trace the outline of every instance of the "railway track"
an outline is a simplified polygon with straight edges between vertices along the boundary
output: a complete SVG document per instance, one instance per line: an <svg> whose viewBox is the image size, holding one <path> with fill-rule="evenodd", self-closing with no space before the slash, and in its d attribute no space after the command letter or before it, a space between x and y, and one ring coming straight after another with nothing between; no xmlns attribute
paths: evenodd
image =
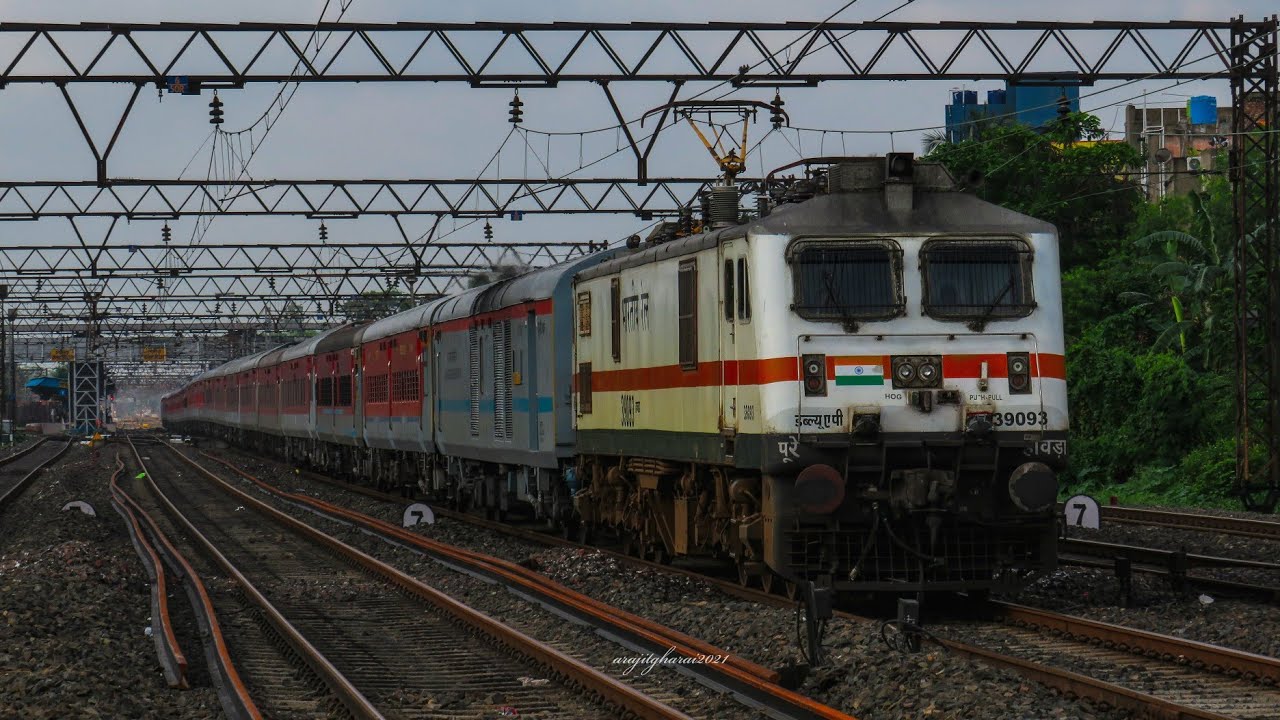
<svg viewBox="0 0 1280 720"><path fill-rule="evenodd" d="M59 442L44 438L35 444L19 452L0 459L0 510L5 507L20 495L43 469L61 457L71 446L71 440Z"/></svg>
<svg viewBox="0 0 1280 720"><path fill-rule="evenodd" d="M523 716L576 718L626 715L647 718L685 717L669 706L454 601L307 524L293 518L230 486L173 451L156 448L147 461L150 492L186 515L187 534L207 541L208 550L269 616L276 616L275 628L356 717L450 717L453 711L433 705L437 697L499 698L485 711L501 714L508 705ZM474 640L476 634L484 635L505 652Z"/></svg>
<svg viewBox="0 0 1280 720"><path fill-rule="evenodd" d="M1101 506L1101 516L1104 521L1212 532L1280 541L1280 522L1255 519L1240 518L1197 513L1116 506Z"/></svg>
<svg viewBox="0 0 1280 720"><path fill-rule="evenodd" d="M639 648L658 657L669 651L688 658L710 655L728 656L724 663L695 663L682 665L682 671L693 675L706 684L726 690L746 704L776 718L848 720L848 715L792 692L778 684L778 673L727 653L718 648L573 591L536 572L506 561L440 543L373 518L308 496L285 491L258 479L221 459L204 455L280 498L343 523L353 524L389 542L432 557L448 565L506 587L518 595L528 596L577 623L593 626L598 634L615 639L627 647Z"/></svg>
<svg viewBox="0 0 1280 720"><path fill-rule="evenodd" d="M1119 558L1128 559L1130 571L1156 575L1167 578L1176 585L1188 584L1223 593L1258 597L1272 601L1280 601L1280 563L1209 556L1108 542L1071 538L1059 540L1059 561L1068 564L1115 569ZM1206 576L1205 572L1225 573Z"/></svg>
<svg viewBox="0 0 1280 720"><path fill-rule="evenodd" d="M953 652L1012 669L1065 693L1133 711L1139 717L1215 720L1230 718L1275 718L1280 707L1280 660L1183 639L1011 604L991 603L995 621L959 623L928 628L941 646ZM657 564L618 553L609 553L625 563L700 578L733 596L777 606L790 606L794 603L781 596L684 569ZM542 544L566 547L583 547L576 543L542 533L445 510L436 513ZM335 487L401 505L405 499L313 474L308 475ZM866 618L838 610L837 615L853 622L873 622ZM1087 669L1087 674L1066 669L1066 665ZM958 637L945 636L952 629Z"/></svg>

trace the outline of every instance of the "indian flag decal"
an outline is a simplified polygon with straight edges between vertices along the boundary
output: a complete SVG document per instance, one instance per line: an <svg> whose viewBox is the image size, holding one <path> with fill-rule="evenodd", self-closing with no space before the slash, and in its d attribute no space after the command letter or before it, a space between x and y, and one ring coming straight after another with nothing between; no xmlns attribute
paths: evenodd
<svg viewBox="0 0 1280 720"><path fill-rule="evenodd" d="M883 359L877 355L868 357L843 357L835 359L835 385L840 386L880 386L884 384Z"/></svg>

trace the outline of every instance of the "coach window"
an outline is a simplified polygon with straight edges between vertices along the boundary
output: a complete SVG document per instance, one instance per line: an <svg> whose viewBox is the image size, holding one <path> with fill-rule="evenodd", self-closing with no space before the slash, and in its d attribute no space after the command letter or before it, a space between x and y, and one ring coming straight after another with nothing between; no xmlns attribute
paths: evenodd
<svg viewBox="0 0 1280 720"><path fill-rule="evenodd" d="M896 243L889 240L867 239L832 240L801 240L788 250L788 262L792 265L795 289L793 310L801 317L809 320L846 322L891 318L901 314L905 305L901 287L902 252Z"/></svg>
<svg viewBox="0 0 1280 720"><path fill-rule="evenodd" d="M620 278L612 278L610 286L611 340L612 357L615 362L620 362L621 358L621 298Z"/></svg>
<svg viewBox="0 0 1280 720"><path fill-rule="evenodd" d="M734 264L732 259L726 259L723 264L724 285L723 300L724 315L727 322L732 322L734 319Z"/></svg>
<svg viewBox="0 0 1280 720"><path fill-rule="evenodd" d="M924 292L923 310L929 316L945 320L968 320L972 330L979 331L991 319L1024 317L1035 307L1030 280L1032 256L1030 247L1022 241L1013 239L938 239L926 242L921 251Z"/></svg>
<svg viewBox="0 0 1280 720"><path fill-rule="evenodd" d="M697 263L695 258L680 263L678 273L678 333L679 361L682 369L691 370L697 368Z"/></svg>
<svg viewBox="0 0 1280 720"><path fill-rule="evenodd" d="M737 313L738 321L742 323L749 322L751 317L751 310L749 290L748 265L745 258L737 258Z"/></svg>

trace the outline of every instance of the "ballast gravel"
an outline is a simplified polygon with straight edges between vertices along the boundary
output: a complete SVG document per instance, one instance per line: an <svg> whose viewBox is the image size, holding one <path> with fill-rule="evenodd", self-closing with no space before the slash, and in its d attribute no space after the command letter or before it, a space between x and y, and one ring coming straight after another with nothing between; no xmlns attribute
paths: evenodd
<svg viewBox="0 0 1280 720"><path fill-rule="evenodd" d="M44 471L12 505L0 511L0 717L29 719L104 718L206 719L221 716L221 708L207 680L200 684L200 671L192 672L193 689L177 691L166 686L150 635L150 592L148 578L118 514L110 507L107 481L114 466L114 446L94 450L76 445L58 463ZM60 509L71 500L87 501L96 511L96 517ZM187 635L184 647L194 667L201 668L200 647ZM169 597L171 605L187 601L179 589Z"/></svg>
<svg viewBox="0 0 1280 720"><path fill-rule="evenodd" d="M798 690L814 699L865 720L920 718L1051 718L1114 719L1130 717L1127 713L1064 697L1013 672L966 660L928 643L920 653L902 653L885 645L879 624L839 618L830 621L824 637L830 663L809 673ZM765 666L777 669L805 661L797 639L796 612L735 598L699 578L627 565L605 552L548 547L443 517L434 524L415 528L427 537L523 564L585 594L683 632ZM398 525L405 506L348 492L308 478L285 465L231 451L212 451L248 472L285 490L301 493L351 508ZM490 612L494 602L507 604L506 593L490 586L478 586L468 577L419 560L355 530L349 530L347 539L373 551L409 571L463 601ZM323 523L312 513L279 502L297 517ZM526 604L518 617L525 623L531 615ZM740 717L740 705L728 714L712 717Z"/></svg>

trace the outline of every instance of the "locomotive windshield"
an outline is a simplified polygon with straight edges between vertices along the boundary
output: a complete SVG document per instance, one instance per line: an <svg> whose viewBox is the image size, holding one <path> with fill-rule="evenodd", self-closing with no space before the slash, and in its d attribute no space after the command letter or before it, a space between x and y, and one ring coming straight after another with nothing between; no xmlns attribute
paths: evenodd
<svg viewBox="0 0 1280 720"><path fill-rule="evenodd" d="M798 243L789 254L795 280L795 312L803 318L813 320L859 320L894 317L900 313L904 304L900 283L902 255L896 244L886 240L863 240L859 241L814 241Z"/></svg>
<svg viewBox="0 0 1280 720"><path fill-rule="evenodd" d="M1017 240L935 240L927 242L920 253L925 285L924 312L939 319L967 319L983 323L988 319L1019 317L1029 314L1034 307L1031 289L1031 251L1025 243Z"/></svg>

